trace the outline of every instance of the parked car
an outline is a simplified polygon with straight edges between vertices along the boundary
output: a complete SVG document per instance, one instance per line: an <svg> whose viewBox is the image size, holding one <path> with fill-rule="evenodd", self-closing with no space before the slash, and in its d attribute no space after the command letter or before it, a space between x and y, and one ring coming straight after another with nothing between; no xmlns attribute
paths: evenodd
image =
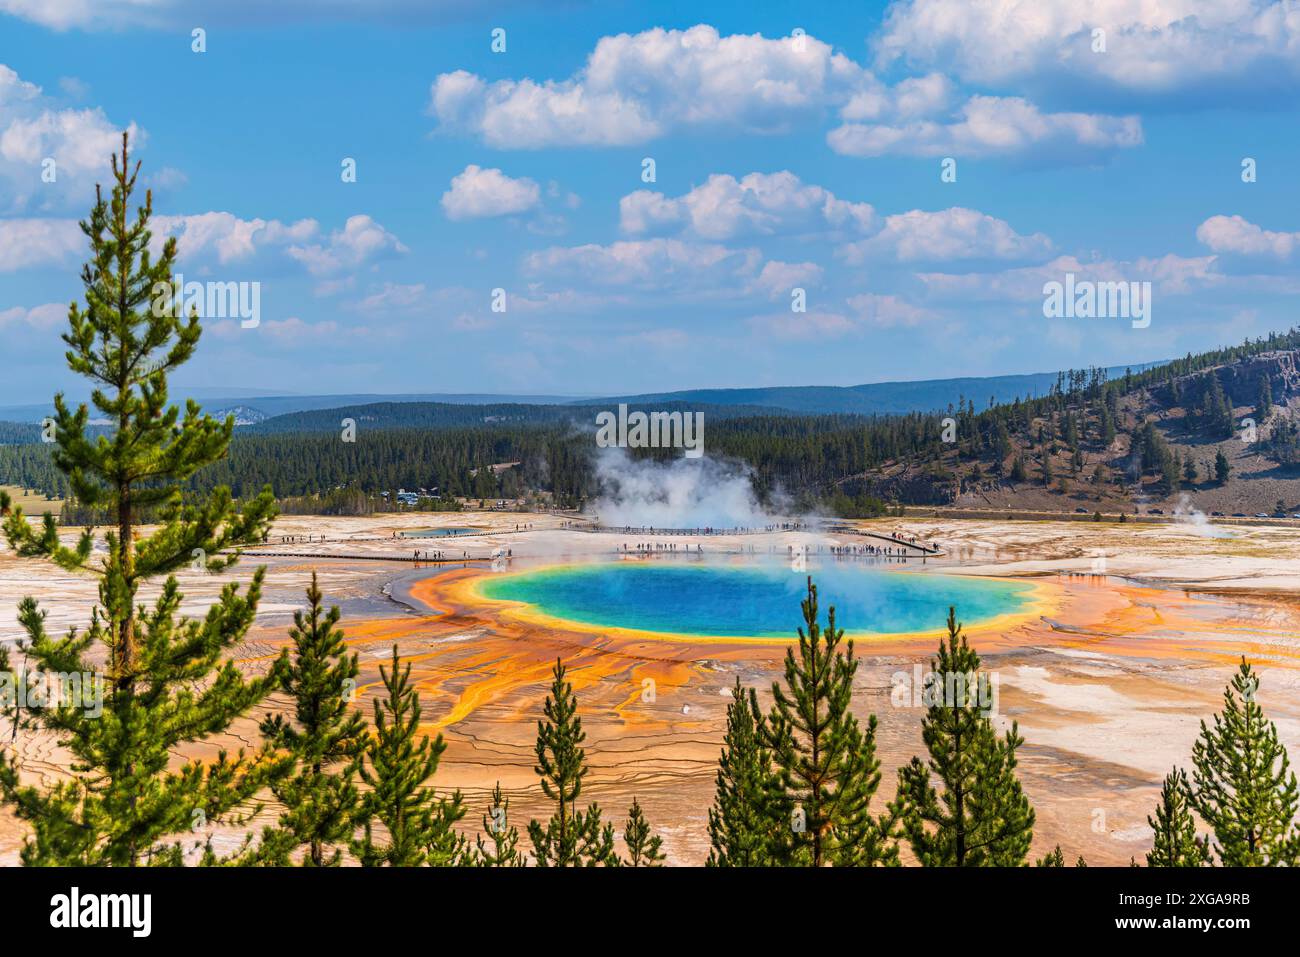
<svg viewBox="0 0 1300 957"><path fill-rule="evenodd" d="M1243 513L1233 513L1232 517L1248 517Z"/></svg>
<svg viewBox="0 0 1300 957"><path fill-rule="evenodd" d="M1154 508L1149 510L1148 514L1153 515L1163 515L1164 513L1162 509Z"/></svg>
<svg viewBox="0 0 1300 957"><path fill-rule="evenodd" d="M1211 514L1212 517L1223 517L1223 513L1219 511L1212 511Z"/></svg>
<svg viewBox="0 0 1300 957"><path fill-rule="evenodd" d="M1271 517L1266 513L1260 512L1262 513L1256 513L1255 516L1257 518L1266 518Z"/></svg>

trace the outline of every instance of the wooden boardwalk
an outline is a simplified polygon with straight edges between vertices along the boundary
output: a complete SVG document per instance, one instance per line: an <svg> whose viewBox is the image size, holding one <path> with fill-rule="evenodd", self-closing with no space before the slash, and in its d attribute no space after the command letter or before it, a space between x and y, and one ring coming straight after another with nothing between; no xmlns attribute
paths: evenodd
<svg viewBox="0 0 1300 957"><path fill-rule="evenodd" d="M865 537L874 538L894 546L914 549L924 555L929 556L938 556L943 554L939 547L897 539L881 533L868 531L849 526L830 526L825 529L828 533L841 534L850 534Z"/></svg>
<svg viewBox="0 0 1300 957"><path fill-rule="evenodd" d="M447 565L489 561L503 557L499 554L467 555L443 557L418 557L413 554L389 554L285 550L284 543L249 545L238 551L247 557L277 557L351 561L376 561L414 564ZM649 537L671 537L693 535L704 538L750 535L772 534L781 531L820 531L875 539L897 549L906 549L924 557L940 556L944 554L938 546L910 542L847 525L830 525L823 528L730 530L725 532L702 533L697 530L671 529L640 530ZM632 535L636 533L598 526L572 527L566 530ZM392 539L386 537L353 540L372 542L408 542L420 540L414 538ZM430 537L429 542L444 542L465 536ZM743 548L734 550L722 549L725 554L752 554ZM308 543L321 545L345 543L349 540L323 541ZM652 549L643 553L631 551L618 554L663 554ZM434 552L442 549L430 548L419 552ZM905 554L892 557L912 557Z"/></svg>
<svg viewBox="0 0 1300 957"><path fill-rule="evenodd" d="M464 564L470 562L492 561L494 555L433 558L417 557L410 555L393 555L327 552L269 551L259 549L230 549L221 554L239 554L246 558L269 557L283 557L348 560L396 562L402 562L414 564Z"/></svg>

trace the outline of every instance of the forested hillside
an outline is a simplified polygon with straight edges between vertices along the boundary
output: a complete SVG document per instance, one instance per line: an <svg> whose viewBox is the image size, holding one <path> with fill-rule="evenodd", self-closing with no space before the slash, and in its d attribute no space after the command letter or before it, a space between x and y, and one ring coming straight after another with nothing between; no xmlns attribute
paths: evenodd
<svg viewBox="0 0 1300 957"><path fill-rule="evenodd" d="M677 405L662 408L704 412L706 454L748 464L760 500L782 493L798 507L828 506L845 515L871 515L892 503L1115 510L1195 492L1209 507L1247 511L1292 507L1300 496L1300 428L1294 410L1300 406L1300 331L1293 331L1111 377L1099 368L1062 372L1044 396L978 406L971 396L943 412L880 416L775 414L754 408ZM442 497L504 498L575 507L599 493L593 438L598 407L515 404L381 403L284 415L238 430L227 457L190 482L195 493L226 484L241 498L269 485L280 498L330 494L356 508L385 490L426 489ZM11 443L0 448L0 482L62 496L67 488L35 426L8 426L0 431ZM678 449L641 449L630 455L665 459L681 455Z"/></svg>

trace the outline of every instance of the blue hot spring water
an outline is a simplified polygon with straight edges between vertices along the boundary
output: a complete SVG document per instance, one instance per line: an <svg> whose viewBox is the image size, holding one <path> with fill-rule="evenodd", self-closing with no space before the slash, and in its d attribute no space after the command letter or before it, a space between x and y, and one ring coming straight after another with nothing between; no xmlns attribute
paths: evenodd
<svg viewBox="0 0 1300 957"><path fill-rule="evenodd" d="M481 586L481 594L490 599L522 602L542 614L588 625L690 635L773 637L792 636L802 622L799 602L806 593L805 576L777 563L743 566L619 562L562 566L490 578ZM810 569L819 592L822 622L829 605L836 608L837 626L852 634L883 634L941 630L945 625L948 606L955 605L959 620L970 625L1019 610L1029 601L1031 587L1020 583L939 574L886 571L852 565L829 565Z"/></svg>

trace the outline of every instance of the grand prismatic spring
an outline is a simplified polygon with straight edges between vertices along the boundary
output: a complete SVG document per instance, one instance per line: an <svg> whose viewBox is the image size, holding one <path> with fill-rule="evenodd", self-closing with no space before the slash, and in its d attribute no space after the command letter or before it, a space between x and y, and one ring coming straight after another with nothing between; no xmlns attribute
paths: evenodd
<svg viewBox="0 0 1300 957"><path fill-rule="evenodd" d="M693 637L770 638L788 640L805 588L806 562L798 567L772 562L749 564L692 564L615 562L560 566L485 579L478 592L487 599L519 603L538 621ZM851 564L818 566L814 569L824 601L836 608L839 624L850 635L922 634L934 631L951 604L961 607L965 620L973 626L1017 615L1027 607L1033 589L1029 585L999 580L878 570Z"/></svg>

